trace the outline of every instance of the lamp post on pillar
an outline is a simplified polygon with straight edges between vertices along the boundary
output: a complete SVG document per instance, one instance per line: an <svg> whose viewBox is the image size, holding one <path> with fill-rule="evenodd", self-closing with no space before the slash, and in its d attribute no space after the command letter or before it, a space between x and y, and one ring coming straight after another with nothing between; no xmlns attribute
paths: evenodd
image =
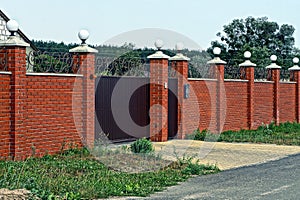
<svg viewBox="0 0 300 200"><path fill-rule="evenodd" d="M83 98L82 107L83 111L82 114L83 130L81 134L83 141L84 145L88 147L94 147L94 131L95 109L94 111L95 105L95 91L94 93L95 85L94 75L95 71L95 55L98 51L88 46L85 42L89 37L89 33L85 30L81 30L78 34L78 36L82 42L81 45L69 50L70 53L74 53L79 54L73 56L74 61L76 61L79 55L79 61L77 61L79 65L80 72L83 76L82 91Z"/></svg>
<svg viewBox="0 0 300 200"><path fill-rule="evenodd" d="M153 54L147 57L150 61L150 120L150 139L153 141L159 141L157 142L167 141L168 137L168 62L169 56L160 51L163 45L163 41L157 40L155 43L155 45L158 50Z"/></svg>
<svg viewBox="0 0 300 200"><path fill-rule="evenodd" d="M300 123L300 68L298 64L299 62L299 58L295 57L293 60L294 66L288 69L290 72L290 81L295 81L296 83L296 93L295 91L296 99L295 97L296 101L295 114L296 114L295 119L297 122L298 123Z"/></svg>
<svg viewBox="0 0 300 200"><path fill-rule="evenodd" d="M254 127L254 67L257 65L250 61L251 55L252 54L248 51L247 50L244 54L245 59L246 58L245 62L242 63L238 66L244 69L242 70L245 74L245 76L241 75L244 79L248 80L247 91L247 98L248 118L248 127L249 129L253 129Z"/></svg>
<svg viewBox="0 0 300 200"><path fill-rule="evenodd" d="M279 125L280 120L279 117L279 89L280 71L281 67L276 64L277 58L277 56L276 55L272 55L270 58L272 62L273 63L265 68L268 70L268 75L267 79L268 81L272 81L274 82L273 89L273 118L276 125Z"/></svg>
<svg viewBox="0 0 300 200"><path fill-rule="evenodd" d="M224 79L224 68L225 64L228 64L226 62L220 59L219 55L221 54L221 50L219 47L215 47L213 50L215 57L211 60L206 63L210 65L211 77L211 78L216 79L217 79L216 92L216 110L215 114L216 122L216 129L212 131L220 134L222 128L222 124L224 124L225 118L225 100Z"/></svg>
<svg viewBox="0 0 300 200"><path fill-rule="evenodd" d="M186 111L185 107L184 86L189 84L188 83L187 78L188 80L188 62L190 59L182 54L181 52L183 48L183 44L181 43L177 43L175 47L177 51L177 54L169 59L173 64L175 67L176 72L178 81L177 95L178 101L178 113L177 117L178 127L177 138L182 139L184 138L185 134L185 127L184 127L187 123L185 120L185 111Z"/></svg>
<svg viewBox="0 0 300 200"><path fill-rule="evenodd" d="M224 65L227 64L225 61L221 60L219 56L221 53L221 49L219 47L215 47L213 50L213 54L216 56L212 59L206 63L210 65L211 78L217 79L220 80L224 80Z"/></svg>

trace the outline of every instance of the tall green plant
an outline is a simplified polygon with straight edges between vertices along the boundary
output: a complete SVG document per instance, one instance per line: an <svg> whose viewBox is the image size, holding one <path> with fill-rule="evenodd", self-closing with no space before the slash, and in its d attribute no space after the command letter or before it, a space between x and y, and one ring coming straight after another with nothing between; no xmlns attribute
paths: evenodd
<svg viewBox="0 0 300 200"><path fill-rule="evenodd" d="M133 153L149 153L154 152L154 149L152 144L151 141L150 141L145 138L141 138L143 139L139 139L134 142L130 145L130 148Z"/></svg>

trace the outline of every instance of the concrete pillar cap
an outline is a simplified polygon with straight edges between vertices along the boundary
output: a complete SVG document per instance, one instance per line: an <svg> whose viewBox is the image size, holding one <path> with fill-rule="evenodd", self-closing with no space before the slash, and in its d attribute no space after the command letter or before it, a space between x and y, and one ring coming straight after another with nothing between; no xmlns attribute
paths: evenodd
<svg viewBox="0 0 300 200"><path fill-rule="evenodd" d="M0 46L14 46L25 47L29 47L30 45L22 40L17 36L9 36L8 39L0 43Z"/></svg>
<svg viewBox="0 0 300 200"><path fill-rule="evenodd" d="M273 64L271 64L264 68L269 69L281 69L281 67L276 64L277 58L277 56L275 55L271 55L270 60L271 58L272 63Z"/></svg>
<svg viewBox="0 0 300 200"><path fill-rule="evenodd" d="M70 53L98 53L98 50L95 49L90 47L86 44L82 44L78 46L69 50Z"/></svg>
<svg viewBox="0 0 300 200"><path fill-rule="evenodd" d="M299 62L299 58L296 57L294 58L293 59L294 66L289 68L288 70L291 71L300 71L300 68L298 64Z"/></svg>
<svg viewBox="0 0 300 200"><path fill-rule="evenodd" d="M149 59L168 59L171 57L165 54L161 51L157 51L153 54L146 57Z"/></svg>
<svg viewBox="0 0 300 200"><path fill-rule="evenodd" d="M220 59L220 57L216 57L211 60L206 63L208 64L226 64L228 63Z"/></svg>

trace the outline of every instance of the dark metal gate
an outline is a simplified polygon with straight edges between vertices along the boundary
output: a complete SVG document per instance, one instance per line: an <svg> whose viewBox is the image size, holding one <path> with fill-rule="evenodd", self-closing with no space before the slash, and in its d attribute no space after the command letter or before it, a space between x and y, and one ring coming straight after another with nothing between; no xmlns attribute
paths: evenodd
<svg viewBox="0 0 300 200"><path fill-rule="evenodd" d="M139 77L113 77L101 76L96 79L95 104L96 115L95 128L95 141L99 140L100 135L105 134L108 138L114 142L118 142L130 140L135 140L136 138L149 137L149 127L150 119L148 114L150 106L150 89L149 78Z"/></svg>
<svg viewBox="0 0 300 200"><path fill-rule="evenodd" d="M176 137L177 136L178 126L177 124L178 120L177 118L178 114L178 100L177 95L178 91L178 80L175 78L169 78L168 81L168 89L169 87L168 94L168 138L171 139Z"/></svg>
<svg viewBox="0 0 300 200"><path fill-rule="evenodd" d="M150 104L150 89L149 78L133 77L115 77L101 76L96 79L95 104L96 117L95 124L95 141L99 140L104 135L114 142L129 141L144 137L149 138L150 134L150 130L149 126L150 120L149 114ZM168 83L168 139L176 138L178 129L177 121L178 108L177 89L178 83L176 78L169 78Z"/></svg>

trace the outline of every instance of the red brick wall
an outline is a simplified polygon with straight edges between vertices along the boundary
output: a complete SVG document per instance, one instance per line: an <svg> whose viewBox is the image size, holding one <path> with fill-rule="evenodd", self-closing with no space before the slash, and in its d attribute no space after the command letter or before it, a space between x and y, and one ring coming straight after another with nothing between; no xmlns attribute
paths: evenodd
<svg viewBox="0 0 300 200"><path fill-rule="evenodd" d="M83 96L82 89L82 76L53 76L27 75L24 81L25 91L24 111L23 113L24 119L22 122L23 130L22 135L18 135L15 145L17 149L15 151L10 141L11 123L11 75L0 74L0 158L6 158L16 153L18 159L34 155L39 156L47 153L51 154L59 152L63 148L78 147L82 146L81 134L83 130L82 119L82 100Z"/></svg>
<svg viewBox="0 0 300 200"><path fill-rule="evenodd" d="M255 82L254 85L254 128L256 128L261 125L263 124L261 123L267 124L271 123L273 120L273 83L267 82Z"/></svg>
<svg viewBox="0 0 300 200"><path fill-rule="evenodd" d="M295 118L296 114L296 90L296 83L290 84L292 83L280 83L279 102L279 112L280 122L285 122L290 121L288 122L293 122L297 119Z"/></svg>
<svg viewBox="0 0 300 200"><path fill-rule="evenodd" d="M53 153L57 152L63 147L67 148L73 145L81 146L81 141L80 134L82 129L82 125L80 121L81 117L82 97L82 77L49 76L27 75L26 80L26 93L27 95L25 109L25 124L27 128L27 132L24 138L25 142L24 145L19 147L23 153L22 154L28 155L32 154L32 147L34 147L37 154Z"/></svg>
<svg viewBox="0 0 300 200"><path fill-rule="evenodd" d="M26 48L23 46L9 46L5 48L5 54L7 57L5 64L5 68L10 74L0 73L0 95L1 99L0 110L0 158L11 156L14 159L22 159L33 155L40 156L47 153L51 154L72 147L81 147L83 143L93 142L94 138L94 66L94 54L90 53L80 53L80 61L81 75L35 74L26 74ZM86 132L90 133L88 138L83 141L81 136L87 136Z"/></svg>
<svg viewBox="0 0 300 200"><path fill-rule="evenodd" d="M185 100L187 103L185 115L186 119L185 130L187 134L191 133L198 128L201 130L207 129L214 131L216 123L216 87L217 81L209 80L190 80L187 82L191 85L191 89L195 93L195 97L191 96L190 98ZM232 81L225 80L224 84L226 99L226 111L225 122L223 127L223 131L228 130L233 130L248 129L248 111L247 88L248 82ZM254 119L254 129L263 124L268 124L272 122L274 118L273 113L273 82L254 82L254 93L253 97L254 103L254 111L253 115ZM279 102L280 122L292 121L296 121L296 91L296 83L280 83ZM194 108L196 104L197 109ZM197 121L199 117L200 121Z"/></svg>
<svg viewBox="0 0 300 200"><path fill-rule="evenodd" d="M247 111L248 113L247 106L247 86L248 82L226 81L225 80L224 87L225 85L226 97L226 110L225 121L224 125L223 130L234 130L247 129Z"/></svg>
<svg viewBox="0 0 300 200"><path fill-rule="evenodd" d="M10 84L11 75L8 75L0 74L0 159L3 157L8 157L9 155L9 142L10 136L9 138L10 130L10 87L9 82Z"/></svg>
<svg viewBox="0 0 300 200"><path fill-rule="evenodd" d="M194 92L195 95L191 94L189 99L186 99L187 102L185 107L186 111L186 120L187 124L185 125L186 129L186 133L192 133L195 129L199 128L201 130L208 129L212 131L216 130L216 87L217 81L213 80L189 80L188 82L190 85L191 92Z"/></svg>
<svg viewBox="0 0 300 200"><path fill-rule="evenodd" d="M192 133L197 127L201 130L207 129L211 131L216 131L216 90L217 80L189 80L189 83L197 98L193 98L193 96L186 100L188 102L186 108L187 109L186 114L188 124L185 125L187 133ZM226 99L226 105L225 109L226 111L225 122L222 130L238 130L242 128L245 129L247 128L247 82L239 82L233 81L231 82L225 81L224 87L225 91ZM194 125L198 117L201 119L198 121L198 125ZM197 105L198 107L196 110L193 105ZM197 114L198 110L200 115Z"/></svg>

